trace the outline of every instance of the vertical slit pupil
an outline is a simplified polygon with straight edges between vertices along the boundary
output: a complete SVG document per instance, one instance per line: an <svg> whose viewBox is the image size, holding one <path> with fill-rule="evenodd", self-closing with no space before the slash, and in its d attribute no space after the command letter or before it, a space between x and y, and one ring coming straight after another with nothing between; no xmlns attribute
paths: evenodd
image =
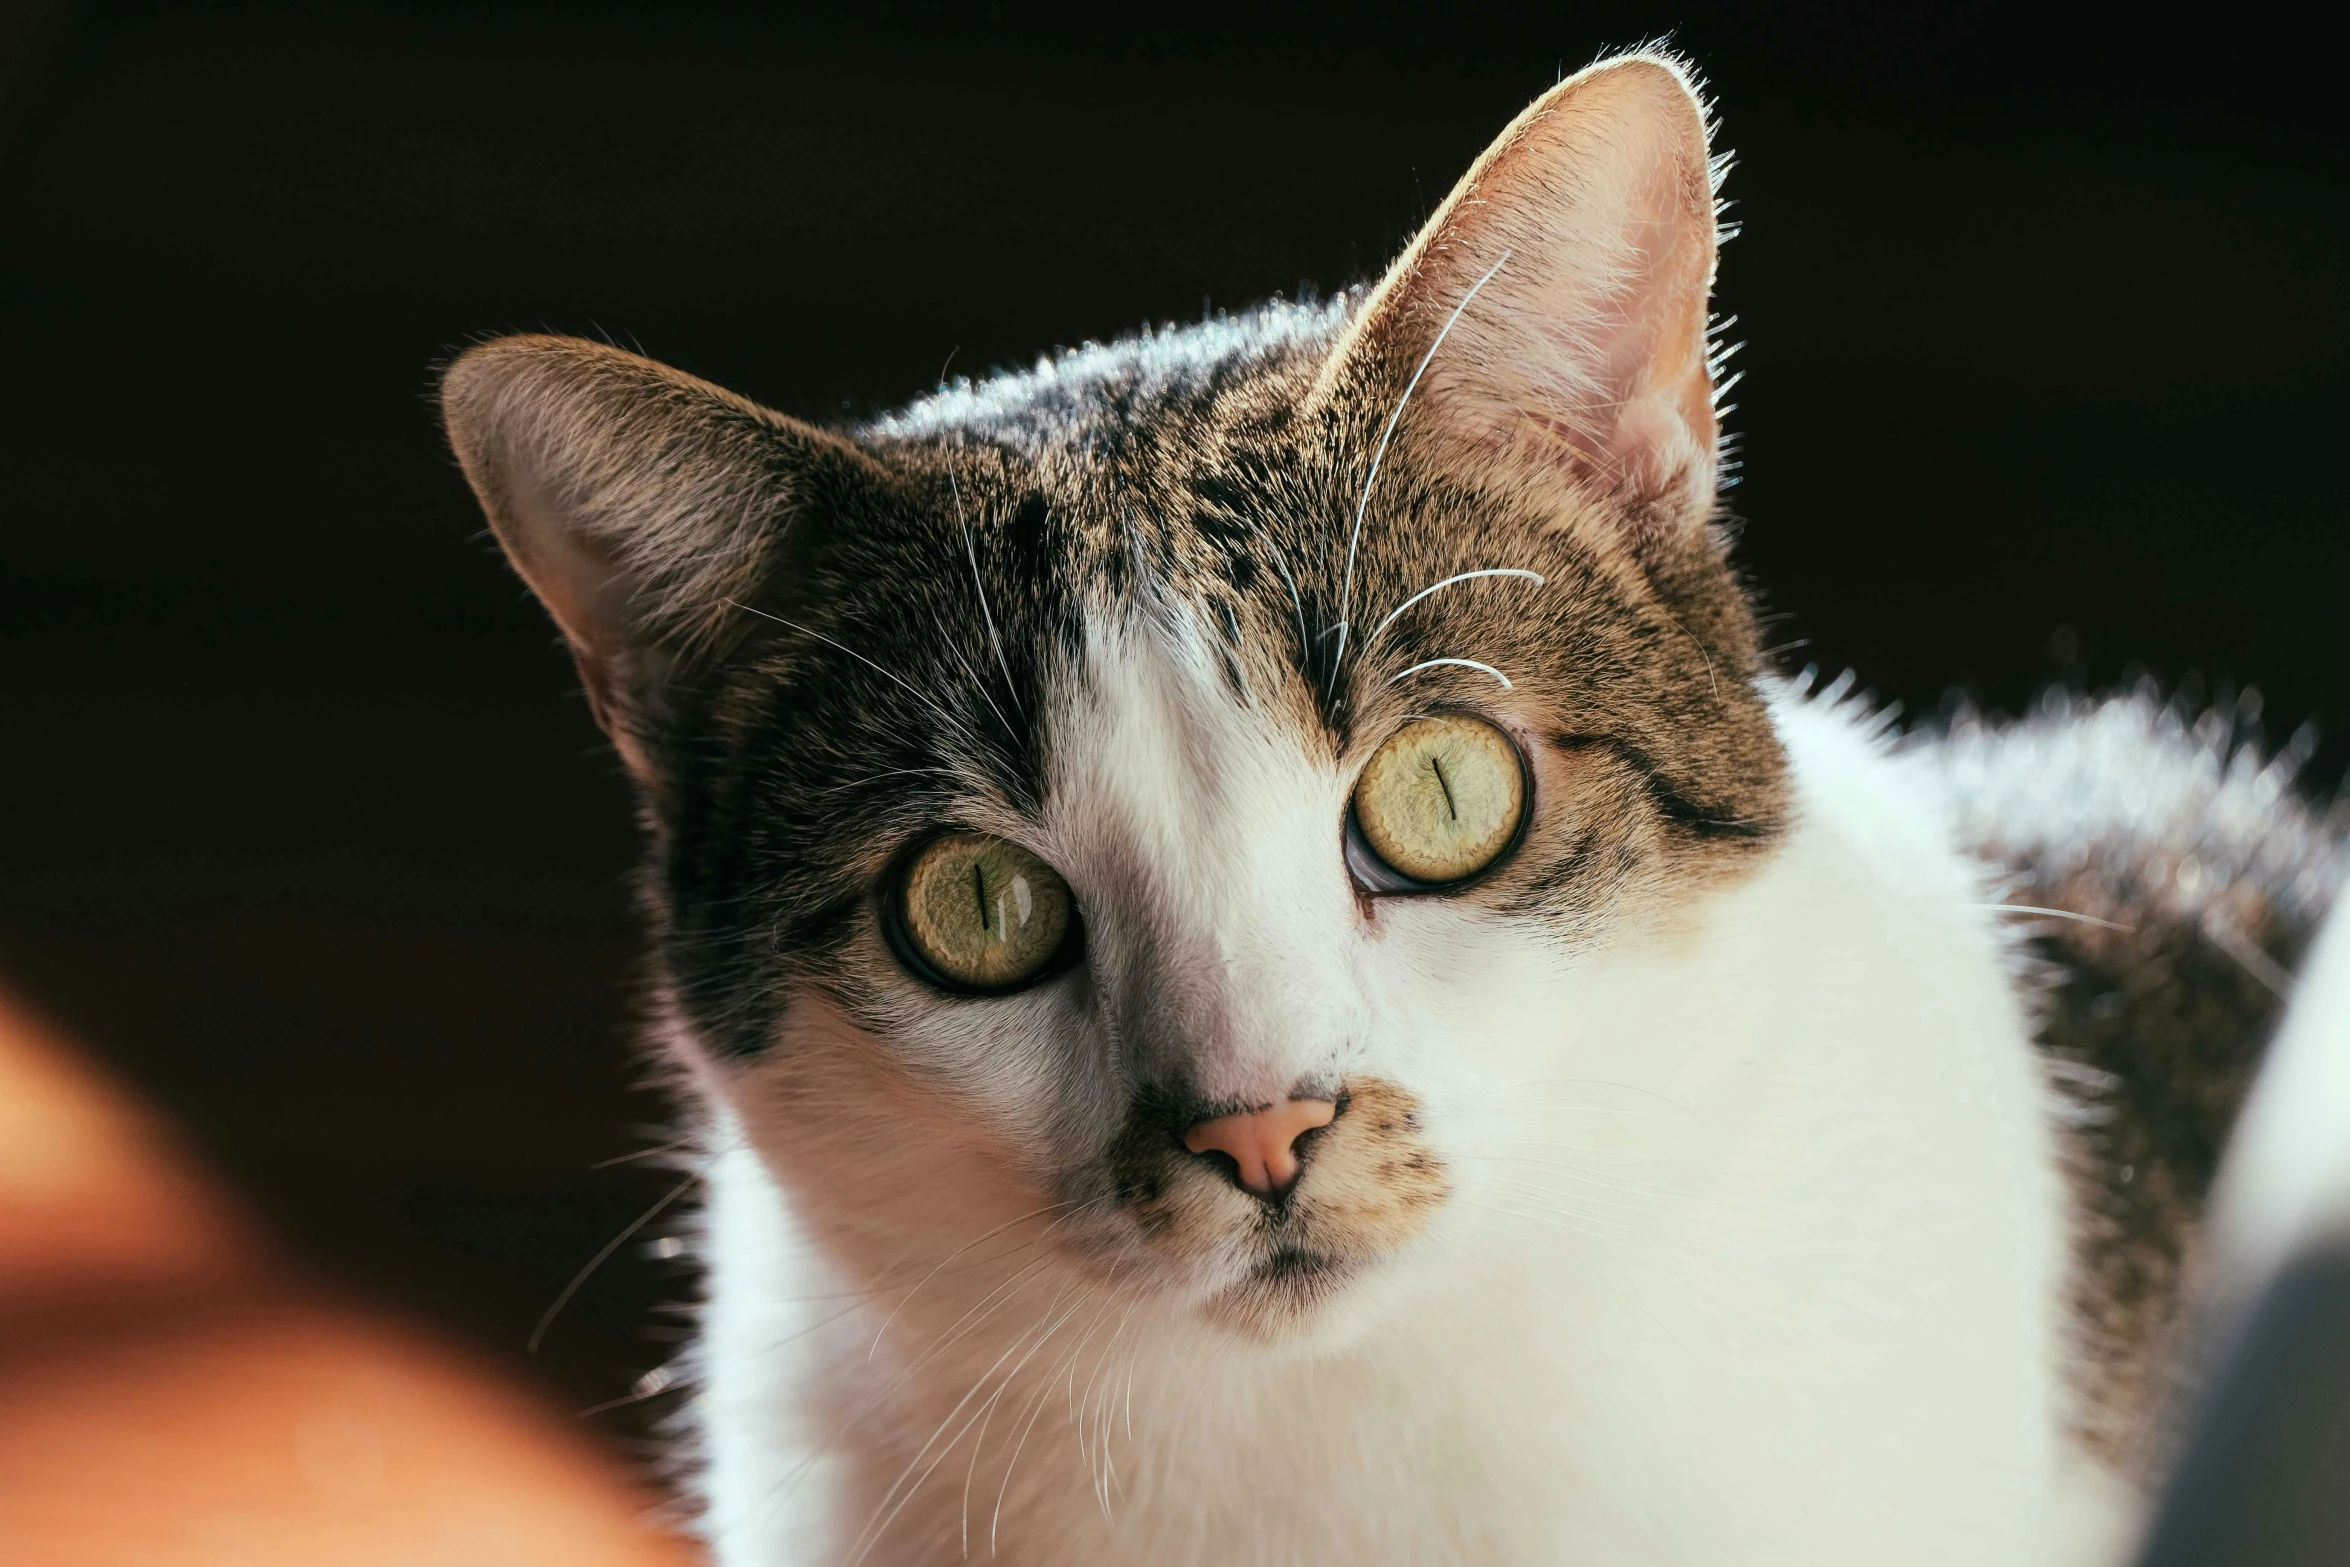
<svg viewBox="0 0 2350 1567"><path fill-rule="evenodd" d="M987 892L983 866L976 860L972 864L973 881L980 922L983 932L990 928Z"/></svg>
<svg viewBox="0 0 2350 1567"><path fill-rule="evenodd" d="M1431 756L1429 765L1438 782L1447 806L1449 819L1457 821L1458 814L1454 799L1440 762L1437 758Z"/></svg>

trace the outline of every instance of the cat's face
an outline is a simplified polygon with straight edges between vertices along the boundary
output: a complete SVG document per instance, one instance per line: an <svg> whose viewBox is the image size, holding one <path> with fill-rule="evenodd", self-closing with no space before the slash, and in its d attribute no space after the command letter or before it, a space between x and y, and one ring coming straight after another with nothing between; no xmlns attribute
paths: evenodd
<svg viewBox="0 0 2350 1567"><path fill-rule="evenodd" d="M1784 812L1780 757L1755 691L1752 623L1711 521L1715 442L1704 322L1715 235L1702 120L1679 75L1654 61L1624 61L1564 84L1510 129L1376 291L1120 344L935 397L852 435L820 434L617 350L542 338L489 344L453 369L447 398L457 447L504 541L567 630L604 722L643 783L656 847L649 883L672 1012L740 1126L853 1269L948 1229L1027 1221L1064 1264L1265 1338L1310 1325L1355 1282L1392 1265L1451 1205L1497 1094L1540 1074L1578 965L1624 941L1657 939L1776 838Z"/></svg>

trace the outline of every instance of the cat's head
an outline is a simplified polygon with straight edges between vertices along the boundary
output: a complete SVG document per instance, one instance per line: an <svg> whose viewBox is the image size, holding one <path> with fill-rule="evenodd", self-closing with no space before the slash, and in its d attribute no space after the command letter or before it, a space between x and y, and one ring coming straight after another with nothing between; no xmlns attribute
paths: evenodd
<svg viewBox="0 0 2350 1567"><path fill-rule="evenodd" d="M1759 696L1754 628L1716 517L1717 441L1707 310L1718 235L1704 110L1675 63L1636 55L1586 70L1533 104L1476 164L1402 258L1373 289L1097 347L935 396L860 430L820 431L631 354L575 340L522 336L473 349L447 375L445 405L456 449L507 551L563 627L601 721L641 785L653 846L648 885L670 1017L699 1074L852 1272L997 1223L1029 1222L1062 1263L1265 1337L1313 1322L1356 1281L1394 1269L1475 1183L1479 1129L1550 1072L1580 966L1628 942L1656 941L1776 839L1785 813L1783 762Z"/></svg>

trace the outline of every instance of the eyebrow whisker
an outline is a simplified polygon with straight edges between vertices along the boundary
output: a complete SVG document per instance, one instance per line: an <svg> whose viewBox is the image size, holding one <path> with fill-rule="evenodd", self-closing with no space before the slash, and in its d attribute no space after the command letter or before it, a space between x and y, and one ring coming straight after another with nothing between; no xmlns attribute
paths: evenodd
<svg viewBox="0 0 2350 1567"><path fill-rule="evenodd" d="M889 679L932 710L938 718L978 749L985 749L976 735L931 694L926 693L890 669L832 637L779 615L728 598L721 601L730 607L784 626L803 635L811 636L844 653Z"/></svg>
<svg viewBox="0 0 2350 1567"><path fill-rule="evenodd" d="M1488 568L1458 573L1431 585L1410 596L1386 616L1363 641L1362 646L1367 649L1404 613L1423 599L1444 588L1473 579L1507 577L1526 580L1538 587L1546 585L1546 579L1539 573L1523 568Z"/></svg>
<svg viewBox="0 0 2350 1567"><path fill-rule="evenodd" d="M1022 711L1018 689L1012 678L1001 639L994 621L977 560L973 533L959 493L959 483L953 470L949 466L948 477L983 619L1011 700L1016 711Z"/></svg>
<svg viewBox="0 0 2350 1567"><path fill-rule="evenodd" d="M1300 639L1301 658L1309 656L1313 640L1308 631L1302 607L1302 599L1284 553L1262 524L1251 518L1251 525L1260 539L1272 552L1275 563L1289 591Z"/></svg>
<svg viewBox="0 0 2350 1567"><path fill-rule="evenodd" d="M1389 680L1390 685L1428 669L1443 666L1463 667L1483 673L1491 677L1505 689L1514 689L1513 684L1506 675L1492 666L1475 660L1453 657L1442 657L1423 661L1400 672Z"/></svg>
<svg viewBox="0 0 2350 1567"><path fill-rule="evenodd" d="M1339 624L1339 644L1331 666L1332 689L1346 653L1346 629L1350 612L1352 584L1360 538L1369 499L1392 435L1410 398L1436 354L1471 302L1512 257L1506 249L1490 268L1467 291L1429 347L1406 386L1381 435L1370 466L1353 521L1342 588Z"/></svg>

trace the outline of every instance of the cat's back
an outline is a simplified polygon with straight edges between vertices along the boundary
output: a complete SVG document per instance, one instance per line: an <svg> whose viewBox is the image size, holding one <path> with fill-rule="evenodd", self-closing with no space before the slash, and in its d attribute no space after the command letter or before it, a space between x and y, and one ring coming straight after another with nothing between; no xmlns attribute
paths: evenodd
<svg viewBox="0 0 2350 1567"><path fill-rule="evenodd" d="M1943 730L1913 742L1909 758L1938 780L1962 845L1992 866L2024 947L2021 969L2047 1071L2062 1094L2075 1213L2072 1308L2084 1437L2124 1470L2140 1467L2168 1388L2164 1367L2197 1264L2204 1207L2227 1135L2310 942L2350 868L2342 811L2321 811L2295 785L2307 753L2299 743L2270 758L2248 734L2246 706L2195 714L2146 688L2103 700L2052 690L2025 719L2001 723L1963 712Z"/></svg>

